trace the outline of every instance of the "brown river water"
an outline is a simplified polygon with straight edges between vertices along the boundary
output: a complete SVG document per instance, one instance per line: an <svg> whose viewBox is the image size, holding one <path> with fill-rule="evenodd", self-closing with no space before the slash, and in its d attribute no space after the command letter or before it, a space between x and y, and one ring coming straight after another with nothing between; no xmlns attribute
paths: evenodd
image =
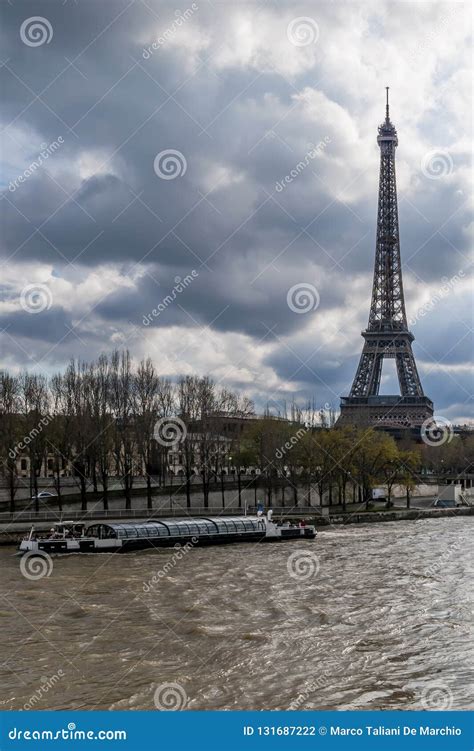
<svg viewBox="0 0 474 751"><path fill-rule="evenodd" d="M35 580L23 576L13 548L0 548L0 709L145 709L181 707L192 709L467 709L473 696L472 581L472 518L460 517L322 529L316 540L270 544L245 544L189 549L178 556L175 550L146 551L121 555L55 556L51 574Z"/></svg>

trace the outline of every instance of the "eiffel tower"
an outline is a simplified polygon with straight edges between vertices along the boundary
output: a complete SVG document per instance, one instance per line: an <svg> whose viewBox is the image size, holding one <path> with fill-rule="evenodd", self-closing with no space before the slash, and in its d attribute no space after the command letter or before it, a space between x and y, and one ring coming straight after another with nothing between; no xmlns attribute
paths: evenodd
<svg viewBox="0 0 474 751"><path fill-rule="evenodd" d="M433 402L424 395L412 350L413 334L408 330L403 289L400 250L395 165L395 151L398 141L396 129L390 121L388 92L386 88L386 120L379 126L377 139L380 149L380 168L375 262L371 305L367 329L361 333L365 341L357 370L349 396L341 398L341 414L337 424L359 424L388 428L416 428L433 415ZM400 395L390 396L379 395L383 358L395 358L400 390Z"/></svg>

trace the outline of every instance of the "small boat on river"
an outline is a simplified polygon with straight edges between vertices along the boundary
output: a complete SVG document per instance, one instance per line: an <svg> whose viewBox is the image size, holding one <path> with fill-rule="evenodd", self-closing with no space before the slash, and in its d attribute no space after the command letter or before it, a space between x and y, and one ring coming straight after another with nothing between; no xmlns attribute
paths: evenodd
<svg viewBox="0 0 474 751"><path fill-rule="evenodd" d="M258 516L208 517L173 519L154 519L142 522L138 521L118 523L112 522L96 522L86 528L84 523L66 521L55 524L50 533L38 534L33 527L28 536L20 544L18 550L19 554L46 553L50 554L77 553L122 552L150 548L172 547L186 544L195 545L206 545L242 542L275 542L299 539L314 539L316 535L315 527L302 522L298 524L273 522L271 509L266 515Z"/></svg>

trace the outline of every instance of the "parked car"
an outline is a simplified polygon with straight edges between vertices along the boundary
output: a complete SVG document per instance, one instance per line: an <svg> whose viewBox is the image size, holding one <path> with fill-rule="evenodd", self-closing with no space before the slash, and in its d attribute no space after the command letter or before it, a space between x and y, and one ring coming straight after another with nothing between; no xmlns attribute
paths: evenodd
<svg viewBox="0 0 474 751"><path fill-rule="evenodd" d="M49 498L56 497L57 493L56 492L46 491L42 491L37 494L38 495L33 495L31 499L34 500L46 500Z"/></svg>
<svg viewBox="0 0 474 751"><path fill-rule="evenodd" d="M439 508L455 508L461 505L459 504L461 503L456 503L456 501L448 499L441 499L439 498L434 501L433 506Z"/></svg>

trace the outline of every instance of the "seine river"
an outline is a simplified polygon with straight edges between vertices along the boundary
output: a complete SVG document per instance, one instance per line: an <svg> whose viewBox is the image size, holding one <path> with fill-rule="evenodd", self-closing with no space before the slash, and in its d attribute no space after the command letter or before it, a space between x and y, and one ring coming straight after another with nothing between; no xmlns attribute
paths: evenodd
<svg viewBox="0 0 474 751"><path fill-rule="evenodd" d="M191 549L178 556L173 549L126 554L54 557L51 574L35 581L22 576L13 548L0 548L0 709L146 709L180 707L192 709L429 709L468 708L473 693L472 584L472 517L413 521L321 530L315 541L274 544L247 544Z"/></svg>

